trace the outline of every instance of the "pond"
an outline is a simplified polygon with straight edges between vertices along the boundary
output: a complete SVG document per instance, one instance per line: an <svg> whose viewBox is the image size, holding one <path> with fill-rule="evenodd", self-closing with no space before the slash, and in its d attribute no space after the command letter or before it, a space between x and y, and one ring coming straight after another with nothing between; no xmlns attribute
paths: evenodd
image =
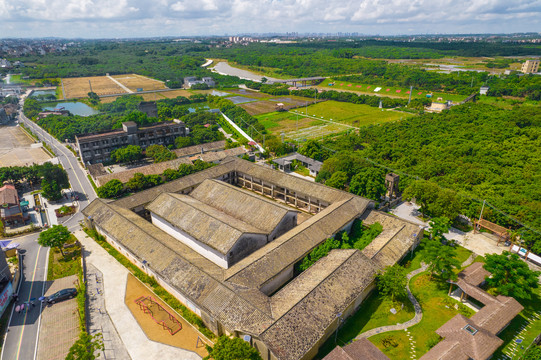
<svg viewBox="0 0 541 360"><path fill-rule="evenodd" d="M191 113L193 113L202 109L209 109L209 106L207 105L203 106L195 107L188 107L188 111Z"/></svg>
<svg viewBox="0 0 541 360"><path fill-rule="evenodd" d="M63 107L66 110L70 111L73 115L88 116L100 113L98 110L94 109L87 105L83 103L79 102L60 102L58 103L48 103L42 108L45 110L53 110L58 109Z"/></svg>
<svg viewBox="0 0 541 360"><path fill-rule="evenodd" d="M56 95L56 91L54 90L34 90L31 95L30 97L35 97L41 95Z"/></svg>

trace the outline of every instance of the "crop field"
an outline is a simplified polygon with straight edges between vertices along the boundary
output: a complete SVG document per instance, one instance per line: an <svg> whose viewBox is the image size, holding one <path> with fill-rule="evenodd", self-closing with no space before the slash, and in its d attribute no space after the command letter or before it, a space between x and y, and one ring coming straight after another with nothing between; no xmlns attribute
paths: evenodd
<svg viewBox="0 0 541 360"><path fill-rule="evenodd" d="M108 77L106 76L96 76L94 77L62 78L64 97L66 99L87 97L91 90L100 96L115 94L124 94L128 92ZM167 89L163 82L135 74L126 74L124 75L115 75L111 77L133 92L137 92L137 89L144 89L142 91ZM109 102L114 100L107 100L104 102Z"/></svg>
<svg viewBox="0 0 541 360"><path fill-rule="evenodd" d="M135 74L128 74L124 75L114 75L111 77L118 81L123 85L135 92L139 89L142 89L143 91L152 90L158 90L167 88L164 84L164 82L146 77Z"/></svg>
<svg viewBox="0 0 541 360"><path fill-rule="evenodd" d="M105 76L99 76L95 77L64 78L62 80L64 92L64 99L89 97L87 93L91 91L90 84L93 92L95 92L99 96L113 94L122 94L127 92L114 82Z"/></svg>
<svg viewBox="0 0 541 360"><path fill-rule="evenodd" d="M281 133L284 133L286 138L298 141L298 140L309 139L317 139L333 133L339 133L352 128L349 126L338 123L332 123L310 117L306 117L288 112L275 112L257 116L260 123L264 125L266 129L275 135L280 136Z"/></svg>
<svg viewBox="0 0 541 360"><path fill-rule="evenodd" d="M332 79L327 79L319 86L327 90L347 91L360 93L370 95L376 95L399 98L409 98L409 88L399 87L380 86L367 84L362 84L345 81L336 81ZM441 97L444 101L448 100L455 101L463 101L468 96L436 92L432 92L424 90L414 89L412 93L412 99L420 98L425 99L427 94L432 94L432 99L436 100ZM376 88L381 88L379 91L375 92Z"/></svg>
<svg viewBox="0 0 541 360"><path fill-rule="evenodd" d="M378 124L393 121L399 120L403 118L411 116L411 114L390 110L385 110L362 104L356 104L332 101L328 101L308 106L308 115L325 120L337 122L355 127ZM305 115L306 109L301 107L292 111Z"/></svg>
<svg viewBox="0 0 541 360"><path fill-rule="evenodd" d="M179 96L182 96L188 98L193 94L192 92L185 90L170 90L172 91L161 92L157 93L166 98L175 98Z"/></svg>
<svg viewBox="0 0 541 360"><path fill-rule="evenodd" d="M276 112L258 115L257 117L260 123L264 125L267 130L276 135L284 133L286 138L295 140L312 139L320 138L334 133L338 133L368 125L379 124L391 121L396 121L411 116L411 114L374 108L367 105L361 105L332 101L327 101L314 104L308 106L308 115L305 114L306 108L302 107L286 112Z"/></svg>
<svg viewBox="0 0 541 360"><path fill-rule="evenodd" d="M286 107L293 106L303 106L307 104L313 103L313 99L301 97L291 96L284 97L272 98L255 102L241 104L240 106L246 110L249 114L253 116L267 113L277 111L277 103L283 103Z"/></svg>

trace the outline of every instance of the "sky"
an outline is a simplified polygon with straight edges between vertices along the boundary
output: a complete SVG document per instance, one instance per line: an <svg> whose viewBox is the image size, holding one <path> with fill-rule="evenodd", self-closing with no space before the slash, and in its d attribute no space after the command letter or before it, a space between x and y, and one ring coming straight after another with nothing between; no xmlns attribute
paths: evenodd
<svg viewBox="0 0 541 360"><path fill-rule="evenodd" d="M149 37L164 36L229 35L252 33L321 33L354 32L371 35L426 34L448 34L541 32L541 0L0 0L0 38L17 37L113 38Z"/></svg>

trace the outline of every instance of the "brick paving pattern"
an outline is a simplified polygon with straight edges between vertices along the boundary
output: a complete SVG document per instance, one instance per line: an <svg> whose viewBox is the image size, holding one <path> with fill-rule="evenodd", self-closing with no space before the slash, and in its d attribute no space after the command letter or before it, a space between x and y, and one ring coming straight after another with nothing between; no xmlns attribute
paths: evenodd
<svg viewBox="0 0 541 360"><path fill-rule="evenodd" d="M70 299L51 305L44 305L41 316L41 322L37 355L37 360L57 360L64 359L73 343L78 339L80 331L80 325L76 299ZM76 287L77 279L77 275L74 275L60 279L54 280L44 296L49 296L60 290L65 288Z"/></svg>

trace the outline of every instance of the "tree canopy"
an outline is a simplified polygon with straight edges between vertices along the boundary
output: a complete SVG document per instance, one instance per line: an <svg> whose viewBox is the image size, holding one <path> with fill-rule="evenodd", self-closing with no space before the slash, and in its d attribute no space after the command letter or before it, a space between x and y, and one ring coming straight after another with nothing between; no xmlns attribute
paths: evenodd
<svg viewBox="0 0 541 360"><path fill-rule="evenodd" d="M116 149L111 152L111 159L115 162L123 163L128 162L132 162L142 159L143 155L141 147L136 145L128 145L125 147Z"/></svg>
<svg viewBox="0 0 541 360"><path fill-rule="evenodd" d="M521 299L531 299L532 295L534 289L538 288L538 277L541 273L530 270L527 264L516 254L505 251L500 255L496 254L489 254L485 256L485 263L484 268L493 275L486 279L489 286L493 288L499 293L506 296L510 296Z"/></svg>
<svg viewBox="0 0 541 360"><path fill-rule="evenodd" d="M377 275L377 285L379 292L385 296L391 296L391 300L393 301L397 298L404 297L407 295L406 287L407 283L407 273L405 269L399 265L397 264L392 266L388 266L382 271Z"/></svg>
<svg viewBox="0 0 541 360"><path fill-rule="evenodd" d="M258 350L252 347L245 341L239 338L231 338L224 335L218 338L213 347L207 346L208 355L202 360L211 360L209 359L218 360L262 360Z"/></svg>
<svg viewBox="0 0 541 360"><path fill-rule="evenodd" d="M64 255L62 248L65 243L70 239L71 234L67 227L60 225L53 225L52 227L46 230L41 232L38 238L38 244L45 247L52 247L56 248Z"/></svg>

